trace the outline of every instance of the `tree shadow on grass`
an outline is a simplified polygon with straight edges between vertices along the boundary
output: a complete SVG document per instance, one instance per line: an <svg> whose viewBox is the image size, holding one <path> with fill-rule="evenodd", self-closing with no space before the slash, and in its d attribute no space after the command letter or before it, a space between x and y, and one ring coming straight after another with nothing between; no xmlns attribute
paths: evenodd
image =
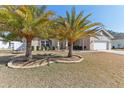
<svg viewBox="0 0 124 93"><path fill-rule="evenodd" d="M8 56L3 55L5 56L0 56L0 64L2 65L6 65L7 63L15 58L16 59L23 59L18 61L16 60L15 62L17 63L20 62L18 63L22 62L26 62L25 59L27 58L23 55L21 55L17 57L14 56L16 55L6 55ZM34 59L34 61L43 59L47 58L45 59L50 58L60 58L64 57L56 54L35 54L37 55L33 55L33 57L32 62Z"/></svg>
<svg viewBox="0 0 124 93"><path fill-rule="evenodd" d="M0 56L0 64L5 65L12 59L13 56L14 58L14 55L10 55L12 56Z"/></svg>

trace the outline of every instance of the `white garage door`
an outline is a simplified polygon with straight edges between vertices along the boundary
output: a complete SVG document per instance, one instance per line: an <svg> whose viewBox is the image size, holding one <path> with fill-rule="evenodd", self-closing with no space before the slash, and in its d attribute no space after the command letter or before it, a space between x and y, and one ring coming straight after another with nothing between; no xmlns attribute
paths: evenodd
<svg viewBox="0 0 124 93"><path fill-rule="evenodd" d="M107 48L107 42L94 42L94 50L106 50Z"/></svg>

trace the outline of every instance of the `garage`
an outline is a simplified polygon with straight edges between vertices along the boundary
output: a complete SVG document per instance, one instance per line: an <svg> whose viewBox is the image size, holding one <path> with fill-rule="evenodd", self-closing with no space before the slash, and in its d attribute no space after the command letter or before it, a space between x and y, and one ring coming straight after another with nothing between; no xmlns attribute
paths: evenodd
<svg viewBox="0 0 124 93"><path fill-rule="evenodd" d="M94 42L94 50L107 50L107 42Z"/></svg>

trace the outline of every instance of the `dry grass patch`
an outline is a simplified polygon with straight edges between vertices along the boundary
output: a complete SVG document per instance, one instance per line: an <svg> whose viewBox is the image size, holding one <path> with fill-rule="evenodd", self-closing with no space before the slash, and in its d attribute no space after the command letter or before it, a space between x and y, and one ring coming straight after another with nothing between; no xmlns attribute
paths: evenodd
<svg viewBox="0 0 124 93"><path fill-rule="evenodd" d="M76 54L79 54L83 56L84 57L84 61L80 63L74 64L62 64L54 63L49 66L47 66L31 69L11 69L1 64L0 67L0 87L124 87L124 56L112 54L110 53L99 53L95 52L91 53L83 53L76 52ZM2 55L0 58L0 63L4 63L4 60ZM6 57L6 59L11 55L5 55L4 58ZM66 55L66 52L62 52L61 54Z"/></svg>

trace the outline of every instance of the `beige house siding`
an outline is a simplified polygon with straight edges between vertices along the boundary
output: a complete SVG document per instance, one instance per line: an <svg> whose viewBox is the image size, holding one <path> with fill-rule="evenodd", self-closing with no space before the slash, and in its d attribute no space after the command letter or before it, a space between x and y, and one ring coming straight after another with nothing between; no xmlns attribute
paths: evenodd
<svg viewBox="0 0 124 93"><path fill-rule="evenodd" d="M82 46L82 39L79 39L81 40L76 40L78 41L74 42L74 46Z"/></svg>
<svg viewBox="0 0 124 93"><path fill-rule="evenodd" d="M60 49L67 49L68 45L68 43L65 39L64 41L60 41Z"/></svg>
<svg viewBox="0 0 124 93"><path fill-rule="evenodd" d="M32 41L31 47L32 45L34 47L34 51L38 50L37 49L37 47L38 45L40 49L41 44L41 40L38 38L34 38ZM26 39L24 37L22 40L24 44L26 45ZM25 47L26 47L27 46L25 46Z"/></svg>
<svg viewBox="0 0 124 93"><path fill-rule="evenodd" d="M93 37L94 39L94 41L111 41L110 38L106 37L108 36L103 35L101 36L97 36L97 38Z"/></svg>
<svg viewBox="0 0 124 93"><path fill-rule="evenodd" d="M38 46L39 48L40 49L41 44L41 40L38 38L34 38L32 41L32 46L34 47L34 51L38 50L37 49Z"/></svg>
<svg viewBox="0 0 124 93"><path fill-rule="evenodd" d="M106 42L107 44L107 49L110 50L111 48L111 40L108 36L104 35L100 36L97 36L97 38L95 37L90 37L90 50L94 50L94 42Z"/></svg>
<svg viewBox="0 0 124 93"><path fill-rule="evenodd" d="M82 47L82 50L86 49L87 50L94 50L94 42L107 42L107 49L111 49L111 38L112 37L108 36L108 34L103 31L98 32L99 36L96 37L98 38L92 37L88 37L84 39L77 40L74 44L74 46L78 46ZM58 50L61 49L67 49L68 47L68 42L66 40L62 41L59 41L55 39L50 39L52 42L50 46L51 47L53 47ZM34 38L32 42L32 46L34 46L34 50L38 50L36 49L38 45L40 48L42 44L41 43L41 39L35 38Z"/></svg>
<svg viewBox="0 0 124 93"><path fill-rule="evenodd" d="M107 43L107 47L106 45L107 49L111 49L111 38L108 36L107 35L104 31L101 31L96 34L100 35L96 37L98 38L94 37L88 37L84 39L79 39L81 40L76 41L74 45L82 46L84 50L84 46L86 50L94 50L94 43L97 42L106 42Z"/></svg>
<svg viewBox="0 0 124 93"><path fill-rule="evenodd" d="M35 37L32 41L32 46L38 46L42 43L40 42L41 40L37 38L36 38Z"/></svg>
<svg viewBox="0 0 124 93"><path fill-rule="evenodd" d="M107 49L111 49L111 39L107 36L103 34L104 35L98 36L96 37L98 38L92 37L88 37L84 39L77 40L74 44L74 46L81 46L83 51L83 49L90 50L94 50L94 42L107 42ZM60 50L61 49L66 49L66 45L65 41L59 41ZM57 47L58 43L57 44L58 40L54 40L56 39L52 40L52 46L55 46L57 49L58 45Z"/></svg>
<svg viewBox="0 0 124 93"><path fill-rule="evenodd" d="M57 49L61 46L57 43L61 43L59 41L55 39L51 39L52 43L52 45L50 45L56 49Z"/></svg>
<svg viewBox="0 0 124 93"><path fill-rule="evenodd" d="M62 41L56 40L57 39L52 39L52 46L56 48L54 49L67 49L68 47L68 42L66 40Z"/></svg>
<svg viewBox="0 0 124 93"><path fill-rule="evenodd" d="M89 50L94 50L94 37L90 37L90 45L88 46L90 46Z"/></svg>
<svg viewBox="0 0 124 93"><path fill-rule="evenodd" d="M84 38L86 39L81 39L76 41L74 44L74 46L81 46L83 51L85 47L86 50L90 49L90 38Z"/></svg>
<svg viewBox="0 0 124 93"><path fill-rule="evenodd" d="M86 47L86 50L89 50L90 48L90 38L88 37L84 39L83 38L84 44L83 48L84 47Z"/></svg>

